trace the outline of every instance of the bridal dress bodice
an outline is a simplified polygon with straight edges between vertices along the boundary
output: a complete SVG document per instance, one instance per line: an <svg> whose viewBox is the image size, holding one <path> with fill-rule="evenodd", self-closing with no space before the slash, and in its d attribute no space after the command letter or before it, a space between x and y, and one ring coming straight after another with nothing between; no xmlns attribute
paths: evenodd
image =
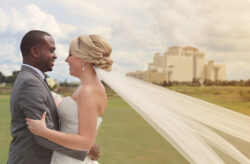
<svg viewBox="0 0 250 164"><path fill-rule="evenodd" d="M61 102L58 107L58 115L60 119L60 131L67 133L76 134L78 133L78 106L76 102L71 98L73 97L67 96L69 97L65 97ZM89 157L86 157L84 161L81 161L62 154L58 152L54 151L52 156L51 163L52 164L98 164L98 162L96 161L91 160ZM100 126L102 119L101 117L97 117L97 128Z"/></svg>

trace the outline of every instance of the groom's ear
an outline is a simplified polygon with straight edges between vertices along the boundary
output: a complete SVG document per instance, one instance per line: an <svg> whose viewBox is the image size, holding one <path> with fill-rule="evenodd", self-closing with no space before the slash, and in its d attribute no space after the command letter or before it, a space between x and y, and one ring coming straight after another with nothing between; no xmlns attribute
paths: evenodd
<svg viewBox="0 0 250 164"><path fill-rule="evenodd" d="M38 58L40 53L39 49L36 47L31 47L30 50L31 57L32 55L34 58Z"/></svg>

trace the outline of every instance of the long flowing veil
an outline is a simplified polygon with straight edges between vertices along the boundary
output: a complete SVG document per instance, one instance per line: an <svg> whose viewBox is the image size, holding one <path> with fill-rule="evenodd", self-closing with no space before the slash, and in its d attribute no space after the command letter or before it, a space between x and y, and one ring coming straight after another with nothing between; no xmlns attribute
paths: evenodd
<svg viewBox="0 0 250 164"><path fill-rule="evenodd" d="M109 72L96 68L96 70L98 77L116 92L157 131L191 163L202 164L240 163L250 163L250 117L204 101L154 85L150 83L139 80L114 71Z"/></svg>

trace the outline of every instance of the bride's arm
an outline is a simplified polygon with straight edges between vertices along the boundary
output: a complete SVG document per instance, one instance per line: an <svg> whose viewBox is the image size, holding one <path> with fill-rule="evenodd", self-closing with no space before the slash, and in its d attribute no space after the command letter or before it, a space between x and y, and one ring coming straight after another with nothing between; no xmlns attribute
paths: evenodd
<svg viewBox="0 0 250 164"><path fill-rule="evenodd" d="M84 91L81 91L79 95L79 99L78 104L78 123L79 125L78 134L70 134L57 131L49 129L46 127L45 118L45 114L43 114L43 116L41 120L34 120L27 118L27 123L29 128L31 132L35 134L43 137L51 141L68 148L76 150L88 150L93 146L96 136L97 132L96 128L97 120L97 114L98 104L96 100L97 96L87 89L84 89Z"/></svg>

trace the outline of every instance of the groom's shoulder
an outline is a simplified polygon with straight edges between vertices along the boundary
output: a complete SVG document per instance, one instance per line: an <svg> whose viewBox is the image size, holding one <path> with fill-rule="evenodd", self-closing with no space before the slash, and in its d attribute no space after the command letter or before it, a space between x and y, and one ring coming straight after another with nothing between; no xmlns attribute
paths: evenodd
<svg viewBox="0 0 250 164"><path fill-rule="evenodd" d="M17 80L26 81L30 81L28 80L35 81L39 81L39 78L32 73L27 71L22 71L18 74L17 79Z"/></svg>
<svg viewBox="0 0 250 164"><path fill-rule="evenodd" d="M35 85L39 85L41 82L38 77L37 77L31 73L27 71L20 71L18 75L15 82L14 87L22 88L26 86Z"/></svg>
<svg viewBox="0 0 250 164"><path fill-rule="evenodd" d="M28 94L28 93L30 94L34 92L41 92L39 88L42 86L40 80L31 73L24 71L20 71L15 81L14 85L12 89L11 95L11 99L15 99L14 100L18 99L23 96Z"/></svg>

